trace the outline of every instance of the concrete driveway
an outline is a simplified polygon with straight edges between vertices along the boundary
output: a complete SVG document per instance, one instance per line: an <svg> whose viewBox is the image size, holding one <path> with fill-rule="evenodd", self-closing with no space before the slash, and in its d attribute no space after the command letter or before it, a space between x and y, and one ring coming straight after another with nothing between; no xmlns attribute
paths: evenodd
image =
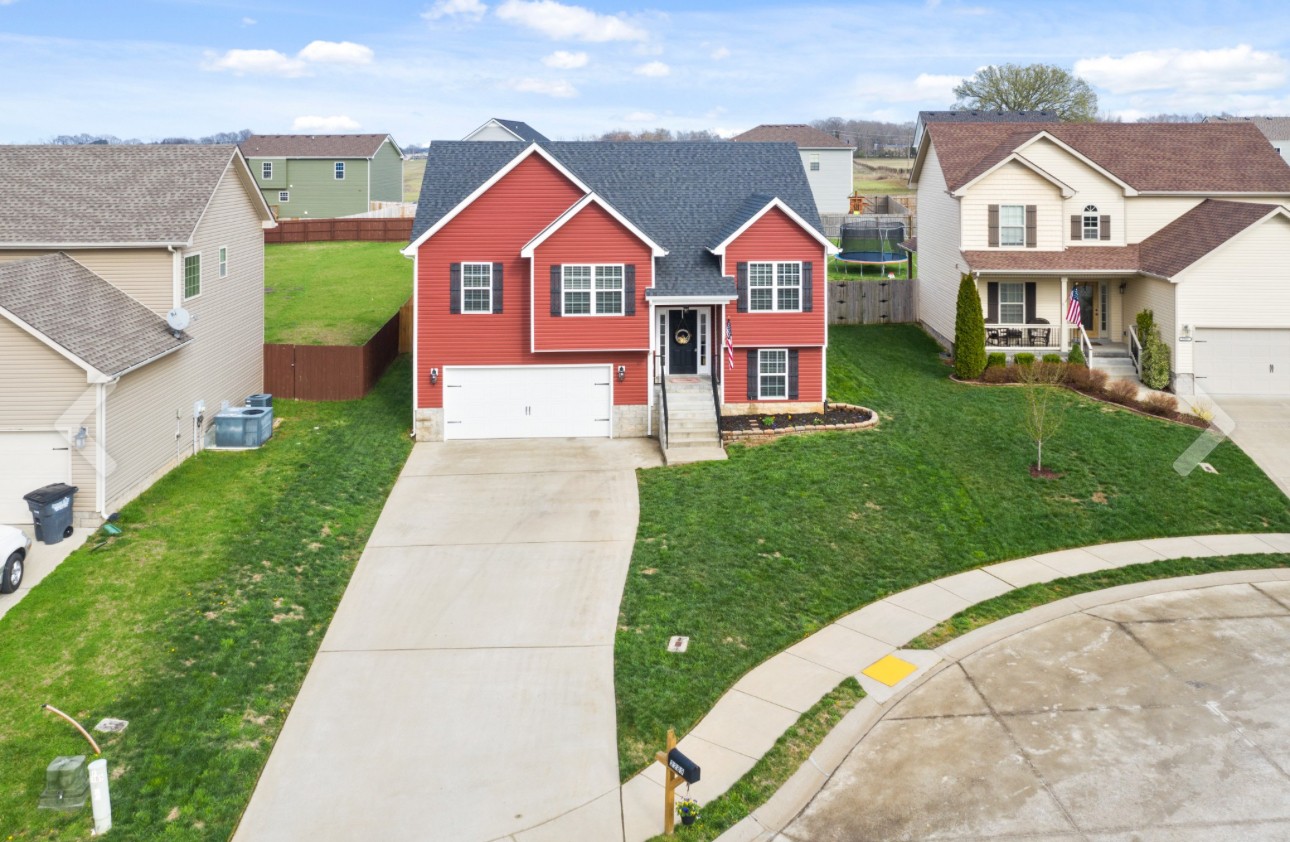
<svg viewBox="0 0 1290 842"><path fill-rule="evenodd" d="M1290 396L1276 397L1216 396L1211 399L1237 423L1230 436L1286 494L1290 497Z"/></svg>
<svg viewBox="0 0 1290 842"><path fill-rule="evenodd" d="M1015 634L952 663L900 701L871 729L802 814L777 837L785 842L820 842L945 839L1128 842L1132 840L1282 840L1290 838L1290 710L1284 701L1290 690L1290 581L1257 581L1163 593L1088 608Z"/></svg>
<svg viewBox="0 0 1290 842"><path fill-rule="evenodd" d="M248 842L280 840L475 840L621 839L612 650L619 604L637 527L638 503L634 469L662 463L653 440L568 440L419 443L393 489L234 838Z"/></svg>

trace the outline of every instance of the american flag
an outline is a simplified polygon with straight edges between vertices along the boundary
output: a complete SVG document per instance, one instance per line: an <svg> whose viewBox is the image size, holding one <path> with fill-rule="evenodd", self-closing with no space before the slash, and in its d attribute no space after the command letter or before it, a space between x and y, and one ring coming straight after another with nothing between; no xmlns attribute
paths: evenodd
<svg viewBox="0 0 1290 842"><path fill-rule="evenodd" d="M1078 288L1072 289L1071 296L1066 316L1067 323L1072 325L1081 323L1081 304Z"/></svg>
<svg viewBox="0 0 1290 842"><path fill-rule="evenodd" d="M735 366L735 355L732 326L730 319L727 319L725 327L725 348L729 370L733 370Z"/></svg>

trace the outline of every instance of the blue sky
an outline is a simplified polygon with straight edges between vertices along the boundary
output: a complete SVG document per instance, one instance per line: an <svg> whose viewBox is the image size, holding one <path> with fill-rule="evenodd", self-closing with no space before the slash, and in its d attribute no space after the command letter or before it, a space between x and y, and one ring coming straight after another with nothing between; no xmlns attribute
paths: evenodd
<svg viewBox="0 0 1290 842"><path fill-rule="evenodd" d="M0 0L0 142L37 142L61 133L105 133L147 139L249 128L259 132L387 131L405 143L460 137L492 115L525 120L553 138L583 138L614 128L714 129L727 134L764 122L791 122L831 116L911 121L919 109L948 107L954 83L988 63L1045 61L1073 68L1095 85L1102 111L1130 118L1162 112L1290 113L1290 14L1284 0L1214 3L1189 2L924 0L917 2L795 4L771 0L580 2L557 0L348 0L132 0L128 3Z"/></svg>

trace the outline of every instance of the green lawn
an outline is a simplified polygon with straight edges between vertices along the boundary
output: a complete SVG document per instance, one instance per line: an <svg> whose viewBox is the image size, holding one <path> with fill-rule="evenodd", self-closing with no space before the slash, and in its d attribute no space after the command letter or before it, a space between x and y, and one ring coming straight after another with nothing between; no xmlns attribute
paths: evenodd
<svg viewBox="0 0 1290 842"><path fill-rule="evenodd" d="M405 160L403 172L403 186L404 202L418 202L424 174L427 163L427 158Z"/></svg>
<svg viewBox="0 0 1290 842"><path fill-rule="evenodd" d="M38 709L43 702L62 708L90 727L106 715L130 720L128 730L117 736L98 735L112 776L113 840L227 840L244 807L409 448L410 366L403 357L366 399L347 403L274 402L282 423L267 446L252 453L203 453L187 461L122 510L123 535L97 551L80 548L0 621L0 827L6 840L86 839L92 823L88 806L72 815L35 809L47 765L56 755L85 753L88 747L69 725Z"/></svg>
<svg viewBox="0 0 1290 842"><path fill-rule="evenodd" d="M265 342L322 345L363 345L401 308L411 295L413 262L399 254L402 242L333 242L266 245L265 250Z"/></svg>
<svg viewBox="0 0 1290 842"><path fill-rule="evenodd" d="M1027 469L1035 452L1022 427L1024 396L1020 389L974 387L951 382L933 341L913 326L832 327L829 350L829 396L877 409L883 419L877 430L789 437L757 448L731 447L728 460L640 472L640 528L622 603L615 657L621 773L625 778L647 764L670 726L685 734L742 673L853 609L916 584L993 562L1067 547L1167 535L1290 530L1287 500L1240 450L1224 443L1208 459L1220 473L1178 476L1171 463L1195 438L1197 431L1062 393L1069 416L1062 435L1045 445L1045 462L1065 475L1056 481L1032 480ZM691 636L686 655L667 654L666 638L676 634Z"/></svg>

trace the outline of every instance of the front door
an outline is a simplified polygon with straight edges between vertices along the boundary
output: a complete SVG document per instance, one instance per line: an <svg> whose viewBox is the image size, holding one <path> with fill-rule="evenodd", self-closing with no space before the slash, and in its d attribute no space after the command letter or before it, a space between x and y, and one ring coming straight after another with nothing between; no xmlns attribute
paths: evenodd
<svg viewBox="0 0 1290 842"><path fill-rule="evenodd" d="M668 374L696 374L698 370L698 348L699 344L698 315L696 310L671 310L669 314L667 360L668 358Z"/></svg>
<svg viewBox="0 0 1290 842"><path fill-rule="evenodd" d="M1098 294L1099 281L1079 283L1076 287L1079 293L1080 301L1080 313L1081 323L1089 337L1095 337L1099 336L1098 326L1101 320L1100 313L1101 304Z"/></svg>

